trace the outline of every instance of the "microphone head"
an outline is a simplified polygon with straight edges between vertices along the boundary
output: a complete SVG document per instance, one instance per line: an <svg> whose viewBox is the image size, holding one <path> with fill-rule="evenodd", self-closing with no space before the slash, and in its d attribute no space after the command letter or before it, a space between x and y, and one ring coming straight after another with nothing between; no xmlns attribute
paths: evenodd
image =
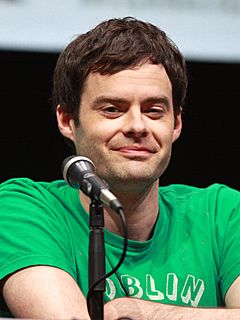
<svg viewBox="0 0 240 320"><path fill-rule="evenodd" d="M95 166L91 160L83 156L68 156L63 162L61 167L64 180L74 189L80 189L84 193L90 198L101 202L113 210L119 213L119 209L123 207L115 196L115 195L110 192L108 185L105 181L100 179L99 177L95 175Z"/></svg>
<svg viewBox="0 0 240 320"><path fill-rule="evenodd" d="M82 156L71 155L73 156L68 156L62 163L61 169L63 177L66 182L71 185L71 184L69 181L69 171L71 166L75 164L75 165L80 166L80 169L82 172L87 171L95 173L95 166L91 160L86 157Z"/></svg>
<svg viewBox="0 0 240 320"><path fill-rule="evenodd" d="M77 156L72 155L70 156L69 156L63 160L61 167L61 168L62 176L65 168L65 167L69 161L70 160L76 157Z"/></svg>

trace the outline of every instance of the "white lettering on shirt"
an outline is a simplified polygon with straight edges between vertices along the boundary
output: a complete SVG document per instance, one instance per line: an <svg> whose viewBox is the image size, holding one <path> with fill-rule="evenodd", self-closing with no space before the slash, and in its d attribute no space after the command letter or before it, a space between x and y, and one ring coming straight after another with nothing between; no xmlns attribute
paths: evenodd
<svg viewBox="0 0 240 320"><path fill-rule="evenodd" d="M179 279L175 273L168 273L166 276L166 285L165 292L160 291L154 278L152 275L148 274L145 277L145 283L141 283L139 279L130 275L121 275L121 281L123 286L128 293L130 297L142 298L144 294L152 301L160 301L164 300L175 301L180 298L184 304L194 306L192 307L197 307L200 301L205 289L204 281L201 279L197 279L192 275L187 275L183 287L179 287ZM114 299L119 291L123 292L122 288L118 280L118 289L115 284L111 279L107 278L106 286L107 288L106 295L110 300ZM144 292L144 288L146 288L146 292Z"/></svg>

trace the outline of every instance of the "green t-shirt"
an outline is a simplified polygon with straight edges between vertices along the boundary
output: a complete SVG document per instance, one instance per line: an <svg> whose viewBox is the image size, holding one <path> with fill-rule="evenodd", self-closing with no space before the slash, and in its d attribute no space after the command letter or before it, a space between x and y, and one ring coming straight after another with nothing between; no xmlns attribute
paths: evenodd
<svg viewBox="0 0 240 320"><path fill-rule="evenodd" d="M130 241L125 261L116 274L107 279L106 301L125 295L120 283L124 286L130 296L163 303L187 306L202 306L211 307L224 305L224 297L231 284L240 274L240 193L223 185L215 184L207 188L198 188L182 185L173 185L159 188L159 216L151 239L144 242ZM89 237L88 214L80 203L78 191L69 187L64 181L55 181L51 183L41 182L34 182L28 179L12 179L0 185L0 279L17 270L28 266L39 265L46 265L58 267L66 271L75 279L86 297L88 289L88 241ZM106 269L108 273L117 263L122 251L122 238L105 230L106 260Z"/></svg>

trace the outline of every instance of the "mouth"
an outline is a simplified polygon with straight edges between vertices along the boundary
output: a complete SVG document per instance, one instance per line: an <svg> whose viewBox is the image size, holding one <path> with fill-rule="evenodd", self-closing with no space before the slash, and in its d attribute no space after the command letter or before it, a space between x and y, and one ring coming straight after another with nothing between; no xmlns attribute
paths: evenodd
<svg viewBox="0 0 240 320"><path fill-rule="evenodd" d="M155 153L154 151L148 148L144 147L125 146L124 146L119 148L113 150L117 152L118 152L126 156L133 157L148 157L154 153Z"/></svg>

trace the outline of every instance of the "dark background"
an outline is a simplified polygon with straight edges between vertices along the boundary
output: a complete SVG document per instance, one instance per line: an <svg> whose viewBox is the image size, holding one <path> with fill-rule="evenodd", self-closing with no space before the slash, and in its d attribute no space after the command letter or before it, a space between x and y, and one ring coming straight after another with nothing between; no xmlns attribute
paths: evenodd
<svg viewBox="0 0 240 320"><path fill-rule="evenodd" d="M182 183L198 186L206 186L214 182L223 183L240 190L239 173L240 154L239 149L239 111L240 91L239 86L240 64L226 63L200 62L188 61L188 66L190 82L184 116L184 126L182 137L174 144L173 155L169 168L161 180L161 184ZM72 153L58 132L54 114L51 110L50 98L52 73L58 56L56 53L16 52L0 51L0 84L1 124L0 128L1 158L0 182L13 177L27 177L37 180L50 181L54 179L61 179L61 164L63 159Z"/></svg>

